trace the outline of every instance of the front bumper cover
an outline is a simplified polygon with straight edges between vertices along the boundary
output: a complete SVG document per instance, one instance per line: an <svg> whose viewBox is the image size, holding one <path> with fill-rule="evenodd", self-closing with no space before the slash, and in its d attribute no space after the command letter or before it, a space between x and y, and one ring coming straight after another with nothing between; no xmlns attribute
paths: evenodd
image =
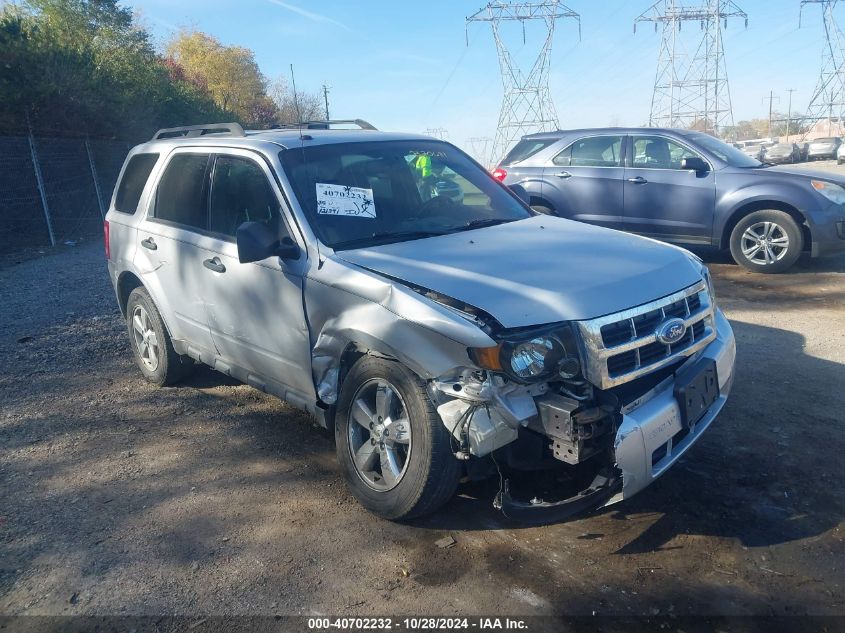
<svg viewBox="0 0 845 633"><path fill-rule="evenodd" d="M623 420L617 432L615 443L616 466L621 470L623 483L621 491L608 500L605 506L628 498L645 488L670 468L702 435L720 412L726 402L733 383L736 348L735 340L731 327L721 311L717 310L715 316L717 338L698 355L689 359L689 365L707 357L715 361L719 386L719 396L700 420L688 429L683 428L680 408L673 392L673 381L667 381L655 395L632 410L623 413ZM658 461L653 463L653 456L657 450L663 451L665 446L665 452Z"/></svg>

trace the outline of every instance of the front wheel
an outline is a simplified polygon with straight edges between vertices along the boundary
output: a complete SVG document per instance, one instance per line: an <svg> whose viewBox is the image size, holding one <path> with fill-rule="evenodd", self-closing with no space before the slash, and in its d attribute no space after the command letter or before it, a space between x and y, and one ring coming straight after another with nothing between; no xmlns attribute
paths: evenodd
<svg viewBox="0 0 845 633"><path fill-rule="evenodd" d="M397 362L366 356L353 366L343 382L339 396L335 428L337 454L349 488L362 505L377 515L390 520L403 520L433 512L452 497L458 485L461 468L452 451L449 434L427 394L425 384L412 372Z"/></svg>
<svg viewBox="0 0 845 633"><path fill-rule="evenodd" d="M731 233L730 242L730 250L735 261L748 270L765 273L778 273L786 271L798 260L803 247L803 235L798 223L787 213L776 210L762 210L751 213L740 220Z"/></svg>

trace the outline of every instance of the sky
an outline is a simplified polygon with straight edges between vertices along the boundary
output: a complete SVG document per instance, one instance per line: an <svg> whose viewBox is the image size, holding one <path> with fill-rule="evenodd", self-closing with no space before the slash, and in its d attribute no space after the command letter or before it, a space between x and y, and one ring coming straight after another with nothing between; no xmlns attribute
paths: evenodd
<svg viewBox="0 0 845 633"><path fill-rule="evenodd" d="M415 132L443 127L449 141L468 148L470 137L494 137L501 103L502 87L494 41L488 23L471 23L465 32L465 18L484 6L484 0L181 0L126 0L160 44L181 28L200 29L228 44L251 47L265 76L289 78L292 63L298 89L317 93L323 84L330 86L329 103L331 118L364 118L380 129ZM565 4L581 15L581 41L574 20L558 21L551 57L550 89L562 128L616 125L640 125L648 120L660 39L650 24L641 24L634 34L632 21L651 6L651 0L570 0ZM723 38L735 121L768 117L768 94L774 90L776 110L786 111L791 88L794 111L805 111L818 78L823 41L821 12L816 4L805 7L802 28L798 29L799 0L735 0L750 18L747 29L741 19L729 22ZM541 32L528 29L524 45L520 28L514 27L503 34L514 57L523 67L532 63ZM698 31L698 24L688 23L688 28Z"/></svg>

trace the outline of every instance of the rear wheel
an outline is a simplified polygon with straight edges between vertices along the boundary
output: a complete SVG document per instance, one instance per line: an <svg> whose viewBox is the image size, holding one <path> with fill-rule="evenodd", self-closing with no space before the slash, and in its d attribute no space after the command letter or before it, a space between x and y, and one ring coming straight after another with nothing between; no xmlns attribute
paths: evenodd
<svg viewBox="0 0 845 633"><path fill-rule="evenodd" d="M426 392L425 384L412 372L397 362L366 356L353 366L343 382L339 398L335 429L337 454L348 485L360 503L375 514L390 520L407 519L433 512L452 497L457 487L460 475L460 466L451 449L449 435Z"/></svg>
<svg viewBox="0 0 845 633"><path fill-rule="evenodd" d="M191 359L177 354L173 347L172 342L155 305L148 293L142 286L133 290L128 299L126 312L128 330L135 360L144 377L150 382L160 386L172 384L182 380L194 370L194 364Z"/></svg>
<svg viewBox="0 0 845 633"><path fill-rule="evenodd" d="M747 269L755 272L770 273L780 273L790 268L800 256L803 246L803 235L798 224L788 213L776 210L762 210L751 213L740 220L731 233L730 244L731 254L736 262Z"/></svg>

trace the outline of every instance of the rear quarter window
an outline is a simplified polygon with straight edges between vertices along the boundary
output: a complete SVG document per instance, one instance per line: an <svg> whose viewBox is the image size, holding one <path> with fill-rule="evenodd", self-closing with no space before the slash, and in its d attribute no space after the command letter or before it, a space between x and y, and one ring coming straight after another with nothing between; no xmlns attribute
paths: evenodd
<svg viewBox="0 0 845 633"><path fill-rule="evenodd" d="M518 162L525 160L553 144L557 142L557 139L523 139L517 143L514 147L506 156L502 161L502 166L512 165Z"/></svg>
<svg viewBox="0 0 845 633"><path fill-rule="evenodd" d="M128 214L132 214L136 212L141 195L151 172L159 157L157 153L136 154L129 159L120 182L117 187L114 206L117 211Z"/></svg>

